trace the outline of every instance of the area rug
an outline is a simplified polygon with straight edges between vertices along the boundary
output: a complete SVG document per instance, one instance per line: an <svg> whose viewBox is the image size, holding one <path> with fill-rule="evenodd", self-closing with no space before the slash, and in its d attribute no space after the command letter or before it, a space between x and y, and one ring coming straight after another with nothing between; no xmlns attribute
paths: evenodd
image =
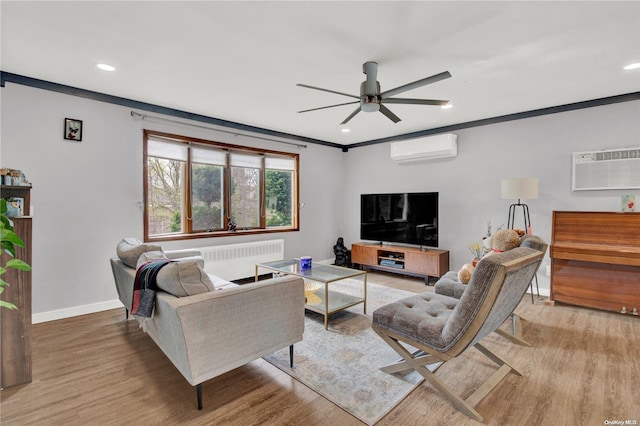
<svg viewBox="0 0 640 426"><path fill-rule="evenodd" d="M294 345L294 368L289 368L289 352L286 348L262 358L312 389L353 415L368 425L373 425L408 395L423 379L416 371L391 374L380 372L379 368L397 361L399 357L371 328L371 314L376 308L408 296L412 293L369 283L367 287L367 315L363 314L363 304L354 306L330 316L329 330L325 330L323 316L306 310L304 339ZM351 294L362 294L362 283L351 279L329 284L331 289Z"/></svg>

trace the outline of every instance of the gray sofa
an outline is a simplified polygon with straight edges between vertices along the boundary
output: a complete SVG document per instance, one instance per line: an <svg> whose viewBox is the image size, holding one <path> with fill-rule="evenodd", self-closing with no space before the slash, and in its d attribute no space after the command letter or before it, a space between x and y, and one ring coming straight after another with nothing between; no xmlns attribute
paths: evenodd
<svg viewBox="0 0 640 426"><path fill-rule="evenodd" d="M212 291L178 297L161 290L156 293L155 308L151 318L138 319L146 332L155 342L190 384L196 386L198 409L202 409L202 383L208 380L289 345L291 360L293 364L293 344L302 340L304 328L304 283L301 278L289 276L242 285L230 283L213 276L209 276L215 287ZM112 257L110 261L119 298L127 310L127 319L132 306L132 298L136 268L129 266L119 257ZM164 251L166 257L179 261L202 263L199 252L194 250Z"/></svg>

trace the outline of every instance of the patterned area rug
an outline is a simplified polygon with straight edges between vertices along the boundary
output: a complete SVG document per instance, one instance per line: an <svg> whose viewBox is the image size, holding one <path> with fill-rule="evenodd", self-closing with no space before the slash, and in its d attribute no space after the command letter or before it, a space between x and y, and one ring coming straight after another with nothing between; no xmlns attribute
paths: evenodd
<svg viewBox="0 0 640 426"><path fill-rule="evenodd" d="M306 311L304 339L294 346L294 368L289 368L289 355L288 347L264 357L264 359L309 387L369 425L373 425L410 393L424 379L415 371L403 373L389 374L381 372L379 368L397 361L400 357L371 328L371 315L376 308L412 294L408 292L368 283L367 288L367 315L363 315L363 308L361 304L331 315L329 322L329 330L324 330L324 320L322 315ZM329 284L330 288L347 293L362 295L362 283L351 279Z"/></svg>

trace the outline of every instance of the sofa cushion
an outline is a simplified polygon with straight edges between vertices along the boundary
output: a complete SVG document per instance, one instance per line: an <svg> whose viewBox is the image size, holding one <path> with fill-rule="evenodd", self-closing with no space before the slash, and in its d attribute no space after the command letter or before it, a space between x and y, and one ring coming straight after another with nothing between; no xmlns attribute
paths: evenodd
<svg viewBox="0 0 640 426"><path fill-rule="evenodd" d="M177 297L183 297L213 291L215 288L210 278L199 265L197 261L180 261L176 262L172 262L164 266L158 273L156 280L157 287L162 290Z"/></svg>
<svg viewBox="0 0 640 426"><path fill-rule="evenodd" d="M138 259L142 253L153 251L162 251L161 247L157 245L145 244L136 238L125 238L117 245L117 255L124 264L132 268L136 268Z"/></svg>

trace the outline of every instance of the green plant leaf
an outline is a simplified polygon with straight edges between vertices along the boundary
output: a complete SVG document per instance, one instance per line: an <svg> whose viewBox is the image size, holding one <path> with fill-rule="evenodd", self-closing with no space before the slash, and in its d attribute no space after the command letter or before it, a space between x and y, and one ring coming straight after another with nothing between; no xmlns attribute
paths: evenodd
<svg viewBox="0 0 640 426"><path fill-rule="evenodd" d="M7 242L2 242L1 244L2 250L4 250L9 256L14 257L16 256L15 247L11 244Z"/></svg>
<svg viewBox="0 0 640 426"><path fill-rule="evenodd" d="M9 267L20 270L25 271L30 271L31 267L25 262L19 259L11 259L6 263L5 267Z"/></svg>
<svg viewBox="0 0 640 426"><path fill-rule="evenodd" d="M0 232L0 239L4 242L6 241L20 247L25 247L25 244L20 237L17 236L13 231L6 229L2 229Z"/></svg>
<svg viewBox="0 0 640 426"><path fill-rule="evenodd" d="M17 308L17 306L11 303L0 300L0 307L4 307L9 309L16 310Z"/></svg>

